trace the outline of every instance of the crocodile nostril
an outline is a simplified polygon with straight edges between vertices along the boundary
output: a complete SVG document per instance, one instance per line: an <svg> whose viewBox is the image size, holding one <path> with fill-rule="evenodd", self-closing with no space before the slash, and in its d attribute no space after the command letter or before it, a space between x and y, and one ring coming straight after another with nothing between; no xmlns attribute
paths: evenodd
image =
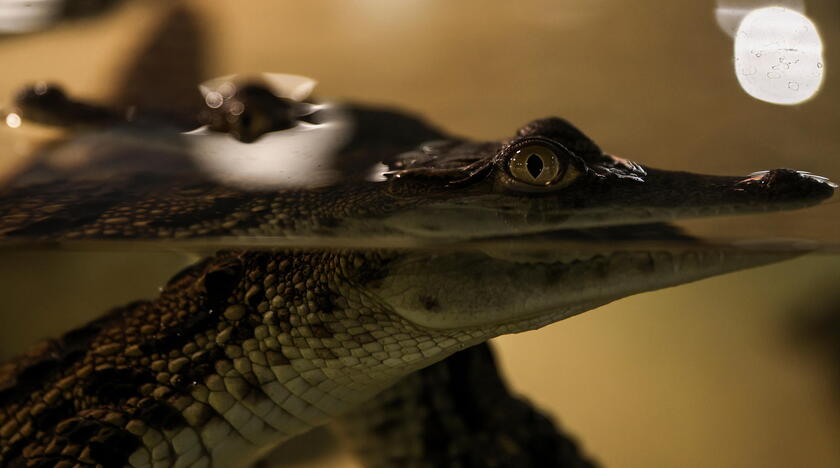
<svg viewBox="0 0 840 468"><path fill-rule="evenodd" d="M739 182L739 185L744 185L754 190L760 190L769 194L773 199L786 198L810 197L825 198L831 196L838 185L832 182L828 178L812 174L808 172L782 168L765 171L756 172Z"/></svg>

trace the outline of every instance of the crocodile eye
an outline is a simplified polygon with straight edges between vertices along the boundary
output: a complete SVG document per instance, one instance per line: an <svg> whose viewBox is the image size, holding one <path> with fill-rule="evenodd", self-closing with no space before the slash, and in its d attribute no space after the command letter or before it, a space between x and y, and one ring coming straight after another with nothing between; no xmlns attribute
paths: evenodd
<svg viewBox="0 0 840 468"><path fill-rule="evenodd" d="M509 159L508 165L511 175L518 181L531 185L542 186L555 185L559 183L566 185L576 178L580 174L574 167L565 162L561 162L555 150L546 145L533 143L524 146L516 150Z"/></svg>

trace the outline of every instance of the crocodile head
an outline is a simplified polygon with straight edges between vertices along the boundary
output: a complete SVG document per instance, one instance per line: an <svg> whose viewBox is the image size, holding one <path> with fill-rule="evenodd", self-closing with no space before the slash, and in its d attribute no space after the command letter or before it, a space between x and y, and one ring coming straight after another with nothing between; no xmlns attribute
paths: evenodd
<svg viewBox="0 0 840 468"><path fill-rule="evenodd" d="M473 239L497 236L495 242L474 244L472 248L432 253L420 251L398 254L373 289L393 310L411 322L434 329L465 329L483 338L538 327L625 296L788 258L796 254L792 251L745 251L695 240L663 222L683 218L741 214L799 208L817 203L831 196L836 185L825 178L789 169L763 171L740 177L714 176L654 169L607 154L581 132L563 119L550 118L533 121L520 129L513 138L491 144L456 141L437 142L403 154L392 161L388 193L399 200L410 199L414 202L384 218L384 223L401 232L427 237Z"/></svg>
<svg viewBox="0 0 840 468"><path fill-rule="evenodd" d="M796 208L811 205L831 196L835 185L823 177L788 169L757 172L744 177L725 177L653 169L603 152L594 142L565 120L557 118L535 120L519 129L514 138L492 143L477 143L451 140L422 145L420 149L404 153L391 162L392 192L395 196L423 193L424 199L416 207L404 209L391 216L388 223L401 231L421 236L469 238L530 233L545 231L668 221L674 219L749 213Z"/></svg>

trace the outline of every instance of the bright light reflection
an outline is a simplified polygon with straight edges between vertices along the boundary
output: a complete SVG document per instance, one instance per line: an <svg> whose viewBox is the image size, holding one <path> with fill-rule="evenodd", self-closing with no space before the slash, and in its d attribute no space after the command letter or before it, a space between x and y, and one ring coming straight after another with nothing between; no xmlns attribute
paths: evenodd
<svg viewBox="0 0 840 468"><path fill-rule="evenodd" d="M52 24L59 14L63 5L62 1L54 0L0 0L0 33L23 33L43 29Z"/></svg>
<svg viewBox="0 0 840 468"><path fill-rule="evenodd" d="M812 98L820 88L824 73L824 61L822 55L822 42L814 23L800 12L781 7L770 7L754 10L746 15L739 25L735 38L735 70L738 81L746 92L757 99L771 103L790 105L797 104Z"/></svg>
<svg viewBox="0 0 840 468"><path fill-rule="evenodd" d="M191 148L190 155L207 174L222 182L248 189L270 189L326 186L336 182L337 174L333 168L333 157L351 134L349 124L344 116L336 115L325 123L319 124L302 123L290 129L266 134L256 142L245 144L226 134L211 132L204 127L182 134Z"/></svg>
<svg viewBox="0 0 840 468"><path fill-rule="evenodd" d="M22 122L19 115L15 113L10 113L6 115L5 121L7 126L11 128L19 128Z"/></svg>

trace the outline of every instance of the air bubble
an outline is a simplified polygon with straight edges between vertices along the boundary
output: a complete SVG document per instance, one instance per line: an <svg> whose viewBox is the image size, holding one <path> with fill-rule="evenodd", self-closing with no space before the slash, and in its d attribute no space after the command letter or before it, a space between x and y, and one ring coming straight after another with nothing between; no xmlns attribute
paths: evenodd
<svg viewBox="0 0 840 468"><path fill-rule="evenodd" d="M210 91L205 96L205 102L208 107L215 109L221 107L224 101L224 97L220 93L215 91Z"/></svg>
<svg viewBox="0 0 840 468"><path fill-rule="evenodd" d="M822 41L816 27L811 20L799 12L784 7L769 7L753 10L742 19L736 35L734 51L736 66L736 76L743 89L752 96L763 101L779 104L798 104L815 96L821 85L823 77ZM747 73L743 71L756 69L758 73Z"/></svg>

